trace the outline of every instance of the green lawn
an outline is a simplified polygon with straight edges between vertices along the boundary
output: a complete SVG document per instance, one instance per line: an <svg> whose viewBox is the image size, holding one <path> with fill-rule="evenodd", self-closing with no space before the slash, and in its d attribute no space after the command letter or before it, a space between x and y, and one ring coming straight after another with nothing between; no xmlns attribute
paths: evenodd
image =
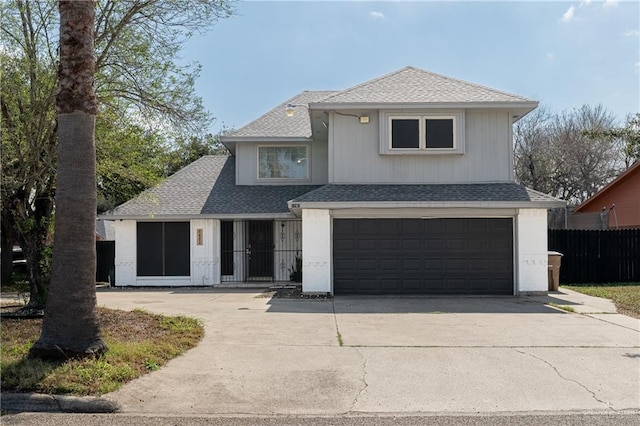
<svg viewBox="0 0 640 426"><path fill-rule="evenodd" d="M181 316L169 317L138 310L131 312L99 308L98 313L104 338L109 348L108 352L101 357L81 360L68 360L64 362L48 362L28 357L29 348L39 336L42 323L42 319L2 319L0 326L1 336L0 361L0 378L2 391L35 392L54 394L89 395L99 395L117 390L123 384L151 371L157 370L169 360L196 346L204 335L204 329L198 320Z"/></svg>
<svg viewBox="0 0 640 426"><path fill-rule="evenodd" d="M607 283L603 284L591 284L569 285L562 285L562 287L588 295L610 299L614 302L619 313L638 318L640 318L640 283Z"/></svg>

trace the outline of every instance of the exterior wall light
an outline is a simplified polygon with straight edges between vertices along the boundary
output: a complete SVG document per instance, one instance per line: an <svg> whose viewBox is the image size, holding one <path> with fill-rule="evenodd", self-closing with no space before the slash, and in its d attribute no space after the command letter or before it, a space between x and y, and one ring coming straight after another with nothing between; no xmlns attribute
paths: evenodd
<svg viewBox="0 0 640 426"><path fill-rule="evenodd" d="M343 113L336 111L333 112L338 115L345 116L353 117L358 119L360 124L368 124L370 120L368 115L359 115L355 114Z"/></svg>
<svg viewBox="0 0 640 426"><path fill-rule="evenodd" d="M308 106L305 104L292 104L290 103L286 105L285 109L285 113L287 116L288 117L292 117L294 114L294 109L297 107L304 107L308 109Z"/></svg>

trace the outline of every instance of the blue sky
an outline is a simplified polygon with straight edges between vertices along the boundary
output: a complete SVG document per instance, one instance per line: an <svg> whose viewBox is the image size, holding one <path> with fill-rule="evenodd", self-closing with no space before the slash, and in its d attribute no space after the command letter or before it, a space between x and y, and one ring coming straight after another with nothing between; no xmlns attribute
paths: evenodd
<svg viewBox="0 0 640 426"><path fill-rule="evenodd" d="M622 119L627 113L640 111L640 3L635 1L580 1L567 2L531 1L507 1L497 2L475 1L368 2L360 1L256 1L239 3L237 15L217 23L205 36L195 35L182 53L184 61L198 61L203 69L195 87L206 108L217 118L209 131L216 132L223 126L239 128L302 90L328 90L343 89L409 65L539 100L554 112L599 102Z"/></svg>

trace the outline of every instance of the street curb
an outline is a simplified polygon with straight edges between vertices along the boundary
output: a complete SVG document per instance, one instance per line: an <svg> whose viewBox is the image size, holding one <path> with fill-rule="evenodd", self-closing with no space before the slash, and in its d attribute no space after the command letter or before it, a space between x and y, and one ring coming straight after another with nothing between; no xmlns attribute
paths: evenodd
<svg viewBox="0 0 640 426"><path fill-rule="evenodd" d="M98 397L80 397L61 395L54 395L30 393L2 393L0 402L1 410L9 412L50 412L73 413L114 413L120 411L121 407L117 402Z"/></svg>

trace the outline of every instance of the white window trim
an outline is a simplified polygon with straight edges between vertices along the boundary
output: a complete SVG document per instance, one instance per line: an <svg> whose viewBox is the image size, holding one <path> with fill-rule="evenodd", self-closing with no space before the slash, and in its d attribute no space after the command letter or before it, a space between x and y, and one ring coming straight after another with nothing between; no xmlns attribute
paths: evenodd
<svg viewBox="0 0 640 426"><path fill-rule="evenodd" d="M290 182L294 183L301 182L311 182L311 146L308 144L261 144L256 146L256 177L257 181L266 182ZM307 153L306 158L306 178L270 178L260 177L260 148L295 148L297 147L304 147Z"/></svg>
<svg viewBox="0 0 640 426"><path fill-rule="evenodd" d="M407 154L412 155L416 154L427 155L458 154L464 154L465 149L464 120L464 110L452 110L432 112L424 111L380 111L380 154L385 155L398 155ZM425 120L430 119L453 119L453 148L426 148L426 129ZM395 119L417 119L419 123L419 148L392 148L392 129L391 122Z"/></svg>

